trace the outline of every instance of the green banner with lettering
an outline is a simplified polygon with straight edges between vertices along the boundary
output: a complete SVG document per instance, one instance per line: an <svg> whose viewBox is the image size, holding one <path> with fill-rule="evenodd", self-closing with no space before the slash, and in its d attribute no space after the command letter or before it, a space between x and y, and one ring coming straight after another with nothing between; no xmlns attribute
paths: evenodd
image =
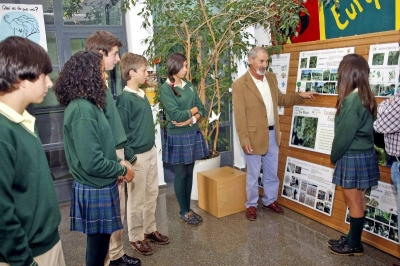
<svg viewBox="0 0 400 266"><path fill-rule="evenodd" d="M319 14L320 18L320 40L340 37L387 31L398 29L399 25L400 4L400 0L331 0L328 4L321 6Z"/></svg>

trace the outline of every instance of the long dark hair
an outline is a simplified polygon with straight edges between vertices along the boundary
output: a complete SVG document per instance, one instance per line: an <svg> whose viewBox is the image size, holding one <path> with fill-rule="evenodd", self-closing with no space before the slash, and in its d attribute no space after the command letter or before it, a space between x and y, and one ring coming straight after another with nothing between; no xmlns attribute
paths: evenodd
<svg viewBox="0 0 400 266"><path fill-rule="evenodd" d="M18 88L17 83L23 80L27 80L33 82L37 80L41 74L47 75L52 72L52 64L48 53L39 45L29 40L30 39L15 36L11 36L0 42L0 96L11 92Z"/></svg>
<svg viewBox="0 0 400 266"><path fill-rule="evenodd" d="M338 96L336 106L337 111L335 115L339 115L341 107L345 98L357 88L358 88L358 93L361 100L362 104L366 109L370 111L373 116L376 116L377 112L377 103L375 98L371 91L368 78L370 70L367 62L363 56L356 54L349 54L344 56L342 60L339 65L338 72Z"/></svg>
<svg viewBox="0 0 400 266"><path fill-rule="evenodd" d="M89 51L80 51L73 55L66 63L59 76L54 88L55 93L60 104L66 106L72 101L78 98L83 98L88 100L100 108L105 108L105 90L106 84L104 78L104 71L103 56L99 52Z"/></svg>
<svg viewBox="0 0 400 266"><path fill-rule="evenodd" d="M187 59L183 54L179 53L172 53L168 58L166 63L168 76L169 80L172 82L171 87L175 95L179 97L181 96L180 94L176 89L173 83L175 83L175 79L174 79L173 75L177 74L182 69L184 64L187 60Z"/></svg>

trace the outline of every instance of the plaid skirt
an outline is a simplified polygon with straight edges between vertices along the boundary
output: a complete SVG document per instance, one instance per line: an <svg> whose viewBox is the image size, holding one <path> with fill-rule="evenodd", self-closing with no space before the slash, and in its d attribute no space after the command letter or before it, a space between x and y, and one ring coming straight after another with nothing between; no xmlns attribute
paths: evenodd
<svg viewBox="0 0 400 266"><path fill-rule="evenodd" d="M348 153L338 160L335 166L332 183L349 189L351 188L364 189L377 185L380 177L380 173L378 164L378 160L376 155L374 149L373 149L364 153L356 154L350 154Z"/></svg>
<svg viewBox="0 0 400 266"><path fill-rule="evenodd" d="M204 138L200 130L197 129L190 132L185 133L181 134L170 134L168 132L163 146L162 159L165 162L173 165L180 164L189 164L193 163L197 160L206 158L209 154Z"/></svg>
<svg viewBox="0 0 400 266"><path fill-rule="evenodd" d="M91 186L81 184L75 180L72 186L72 190L70 212L70 231L79 231L89 235L97 233L110 234L115 231L122 229L123 227L121 219L119 195L118 186L117 182L113 183L108 186L99 189Z"/></svg>

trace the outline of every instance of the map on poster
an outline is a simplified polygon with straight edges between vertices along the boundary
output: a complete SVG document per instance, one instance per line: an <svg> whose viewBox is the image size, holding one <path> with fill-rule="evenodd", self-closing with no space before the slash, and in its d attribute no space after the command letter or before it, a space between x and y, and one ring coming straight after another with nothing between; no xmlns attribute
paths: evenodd
<svg viewBox="0 0 400 266"><path fill-rule="evenodd" d="M379 181L377 186L371 188L366 191L366 198L367 202L366 217L364 225L364 230L370 233L391 241L397 243L399 238L398 223L397 216L399 215L397 212L397 194L393 185ZM345 222L349 224L349 210L347 207L347 213Z"/></svg>
<svg viewBox="0 0 400 266"><path fill-rule="evenodd" d="M0 32L0 41L5 39L10 36L18 36L30 39L32 41L40 45L47 51L47 47L45 26L44 22L43 9L42 5L11 4L1 4L0 11L0 28L2 29Z"/></svg>
<svg viewBox="0 0 400 266"><path fill-rule="evenodd" d="M329 216L331 216L332 206L334 199L335 189L335 185L332 183L333 169L301 160L289 157L287 156L282 193L282 196L303 205Z"/></svg>
<svg viewBox="0 0 400 266"><path fill-rule="evenodd" d="M369 58L368 62L370 67L370 73L369 78L370 86L372 91L375 96L386 97L392 96L400 91L400 68L399 47L399 43L391 43L385 44L370 45Z"/></svg>
<svg viewBox="0 0 400 266"><path fill-rule="evenodd" d="M269 69L271 69L273 73L275 73L277 78L279 90L284 94L285 94L287 89L288 77L289 71L290 57L290 53L286 53L282 54L276 55L271 55L272 62L269 65ZM284 107L279 105L278 110L278 114L283 116L284 112Z"/></svg>
<svg viewBox="0 0 400 266"><path fill-rule="evenodd" d="M296 88L296 92L313 91L326 95L337 95L337 70L340 62L345 55L352 53L354 53L354 47L343 48L300 52L299 57L299 63L297 77Z"/></svg>
<svg viewBox="0 0 400 266"><path fill-rule="evenodd" d="M305 106L294 106L293 111L291 128L289 142L289 146L307 150L309 150L326 154L330 154L334 135L334 117L336 112L336 108L329 108Z"/></svg>

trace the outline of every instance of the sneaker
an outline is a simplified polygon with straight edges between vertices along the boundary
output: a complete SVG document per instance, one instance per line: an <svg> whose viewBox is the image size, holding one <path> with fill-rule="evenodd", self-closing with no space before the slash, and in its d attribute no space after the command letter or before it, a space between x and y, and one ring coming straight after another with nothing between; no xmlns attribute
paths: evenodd
<svg viewBox="0 0 400 266"><path fill-rule="evenodd" d="M189 213L191 213L200 223L203 222L203 218L198 214L191 209L190 209Z"/></svg>
<svg viewBox="0 0 400 266"><path fill-rule="evenodd" d="M200 222L195 217L192 213L189 212L187 213L180 218L182 222L183 222L189 225L194 226L198 226Z"/></svg>
<svg viewBox="0 0 400 266"><path fill-rule="evenodd" d="M156 244L163 245L168 244L170 241L168 237L163 235L157 231L155 231L149 234L144 233L145 240L151 242L155 242Z"/></svg>
<svg viewBox="0 0 400 266"><path fill-rule="evenodd" d="M130 265L141 266L141 262L140 259L129 256L125 254L122 257L116 260L110 261L110 266L123 266Z"/></svg>
<svg viewBox="0 0 400 266"><path fill-rule="evenodd" d="M347 243L343 243L342 245L336 246L331 246L330 248L330 252L337 255L346 256L359 256L363 255L363 247L361 243L359 246L354 247L350 247Z"/></svg>
<svg viewBox="0 0 400 266"><path fill-rule="evenodd" d="M336 240L337 239L329 239L328 241L328 245L329 247L333 246L337 246L342 245L342 244L347 242L347 237L346 235L342 235L341 237L340 235L340 238Z"/></svg>
<svg viewBox="0 0 400 266"><path fill-rule="evenodd" d="M133 249L137 251L139 253L143 255L149 255L153 254L153 250L151 246L145 241L141 241L139 240L135 242L130 242L131 245Z"/></svg>

